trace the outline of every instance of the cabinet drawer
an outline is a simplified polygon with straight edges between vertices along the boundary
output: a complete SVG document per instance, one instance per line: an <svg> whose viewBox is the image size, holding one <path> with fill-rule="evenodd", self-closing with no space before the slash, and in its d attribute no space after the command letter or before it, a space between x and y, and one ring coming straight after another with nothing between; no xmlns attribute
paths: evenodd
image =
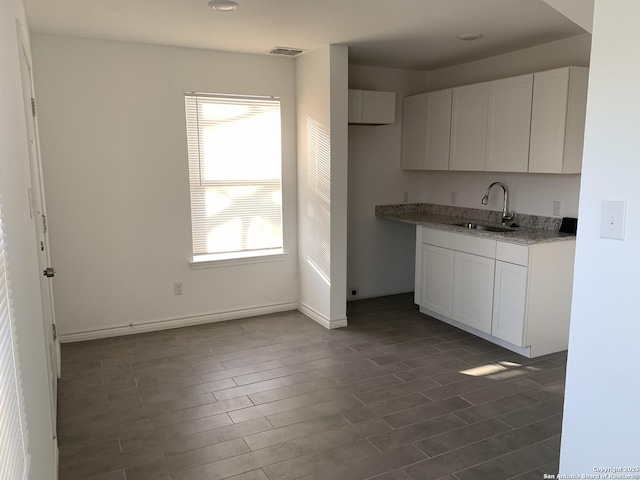
<svg viewBox="0 0 640 480"><path fill-rule="evenodd" d="M524 266L528 266L529 252L529 247L505 242L498 241L496 248L496 259L501 261Z"/></svg>
<svg viewBox="0 0 640 480"><path fill-rule="evenodd" d="M423 243L458 251L491 258L495 258L496 250L496 241L488 239L438 230L423 228L422 239Z"/></svg>

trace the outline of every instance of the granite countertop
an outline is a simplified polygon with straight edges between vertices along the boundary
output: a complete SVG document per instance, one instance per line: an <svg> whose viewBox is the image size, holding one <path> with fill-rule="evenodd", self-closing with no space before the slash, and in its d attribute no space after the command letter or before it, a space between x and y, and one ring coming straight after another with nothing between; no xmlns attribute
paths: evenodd
<svg viewBox="0 0 640 480"><path fill-rule="evenodd" d="M478 223L504 228L505 226L500 224L501 212L431 204L410 204L406 205L384 205L376 206L376 217L387 220L424 226L430 228L525 245L562 241L575 240L575 235L564 233L558 231L561 219L552 217L545 217L521 214L516 214L513 221L520 226L507 232L494 232L483 230L475 230L456 225L463 222Z"/></svg>

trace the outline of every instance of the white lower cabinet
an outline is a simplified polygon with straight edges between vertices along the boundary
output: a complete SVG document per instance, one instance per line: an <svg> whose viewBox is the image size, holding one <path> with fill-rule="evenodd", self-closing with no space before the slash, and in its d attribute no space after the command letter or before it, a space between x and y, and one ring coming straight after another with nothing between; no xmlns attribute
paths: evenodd
<svg viewBox="0 0 640 480"><path fill-rule="evenodd" d="M523 266L500 261L496 261L495 270L495 286L493 296L493 312L491 334L496 337L518 346L524 347L524 335L527 289L527 280L528 268Z"/></svg>
<svg viewBox="0 0 640 480"><path fill-rule="evenodd" d="M486 333L491 333L495 260L475 255L455 251L455 257L453 278L454 282L453 293L453 319Z"/></svg>
<svg viewBox="0 0 640 480"><path fill-rule="evenodd" d="M422 266L421 270L422 276L421 301L421 305L435 312L449 317L452 315L453 295L454 251L426 244L422 244Z"/></svg>
<svg viewBox="0 0 640 480"><path fill-rule="evenodd" d="M529 245L523 245L417 226L416 244L416 302L420 307L420 311L526 356L535 357L567 349L568 340L575 246L574 239Z"/></svg>

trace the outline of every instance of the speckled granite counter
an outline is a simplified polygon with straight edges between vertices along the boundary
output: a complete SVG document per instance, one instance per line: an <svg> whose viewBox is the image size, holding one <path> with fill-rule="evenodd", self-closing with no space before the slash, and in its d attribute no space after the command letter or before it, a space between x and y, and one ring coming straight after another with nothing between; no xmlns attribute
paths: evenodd
<svg viewBox="0 0 640 480"><path fill-rule="evenodd" d="M424 226L431 228L526 245L560 241L575 240L575 235L559 232L561 218L537 216L515 213L513 223L520 226L507 232L493 232L482 230L475 230L455 225L464 222L481 223L498 227L504 227L500 223L502 212L434 204L404 204L400 205L380 205L375 207L375 214L377 218L393 221Z"/></svg>

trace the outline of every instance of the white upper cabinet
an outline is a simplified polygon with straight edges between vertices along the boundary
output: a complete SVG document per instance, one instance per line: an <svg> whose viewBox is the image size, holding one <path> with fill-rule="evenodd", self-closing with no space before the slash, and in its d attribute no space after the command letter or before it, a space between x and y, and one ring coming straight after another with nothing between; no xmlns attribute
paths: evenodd
<svg viewBox="0 0 640 480"><path fill-rule="evenodd" d="M401 168L407 170L421 170L425 169L425 137L426 115L426 98L428 94L421 94L403 98L402 123L401 156Z"/></svg>
<svg viewBox="0 0 640 480"><path fill-rule="evenodd" d="M588 67L565 67L559 69L464 86L404 98L403 107L401 168L409 170L443 170L580 174L582 161L588 73Z"/></svg>
<svg viewBox="0 0 640 480"><path fill-rule="evenodd" d="M449 170L449 159L452 89L445 90L407 97L403 99L402 142L401 169L430 170Z"/></svg>
<svg viewBox="0 0 640 480"><path fill-rule="evenodd" d="M348 90L348 124L355 124L362 123L362 90Z"/></svg>
<svg viewBox="0 0 640 480"><path fill-rule="evenodd" d="M489 82L489 100L485 170L500 172L524 172L528 171L533 83L533 74L520 76Z"/></svg>
<svg viewBox="0 0 640 480"><path fill-rule="evenodd" d="M426 103L425 153L425 167L429 170L449 170L450 146L451 116L452 106L452 89L448 89L427 94Z"/></svg>
<svg viewBox="0 0 640 480"><path fill-rule="evenodd" d="M588 74L588 67L565 67L558 69L534 74L529 171L535 173L580 173L582 162Z"/></svg>
<svg viewBox="0 0 640 480"><path fill-rule="evenodd" d="M449 170L480 171L485 170L485 160L489 99L489 82L453 88L451 127L450 165Z"/></svg>
<svg viewBox="0 0 640 480"><path fill-rule="evenodd" d="M361 124L376 125L391 124L395 123L395 92L386 92L362 90L349 90L348 95L349 108L348 113L348 124Z"/></svg>

